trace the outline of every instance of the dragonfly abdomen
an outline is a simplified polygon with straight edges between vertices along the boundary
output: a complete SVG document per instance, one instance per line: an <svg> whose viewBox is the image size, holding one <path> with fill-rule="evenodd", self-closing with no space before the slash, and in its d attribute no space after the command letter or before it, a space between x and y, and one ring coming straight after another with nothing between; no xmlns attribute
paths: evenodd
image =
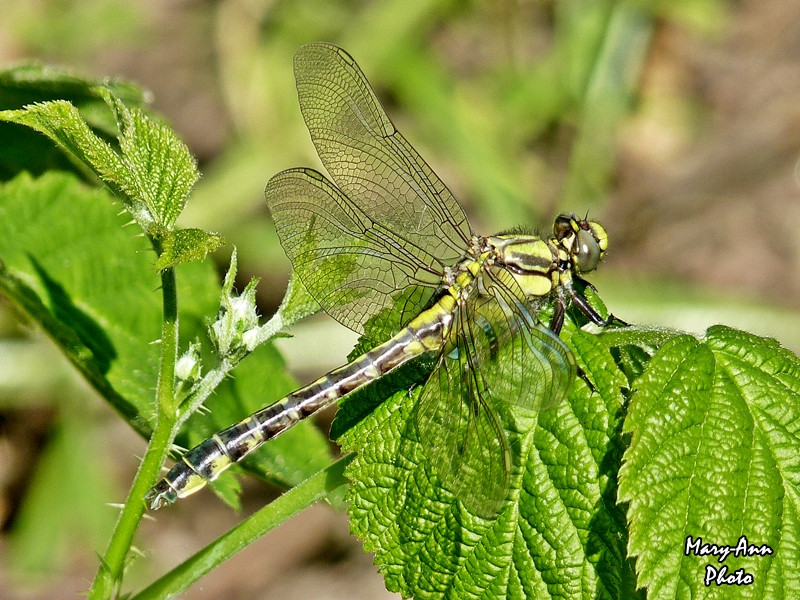
<svg viewBox="0 0 800 600"><path fill-rule="evenodd" d="M252 414L238 423L219 432L188 451L148 493L144 499L154 510L193 493L215 479L233 463L239 461L267 441L276 437L302 420L331 405L346 395L381 377L411 359L425 352L439 349L446 337L454 304L453 296L445 295L436 305L420 314L406 327L388 341L372 349L353 361L332 371L309 385L294 392L283 399Z"/></svg>

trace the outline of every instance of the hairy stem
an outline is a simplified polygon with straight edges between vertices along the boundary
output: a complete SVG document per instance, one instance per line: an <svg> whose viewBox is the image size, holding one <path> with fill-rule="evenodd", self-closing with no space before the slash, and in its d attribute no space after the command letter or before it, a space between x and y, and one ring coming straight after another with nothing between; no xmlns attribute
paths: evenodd
<svg viewBox="0 0 800 600"><path fill-rule="evenodd" d="M162 296L164 306L162 328L160 366L156 398L158 414L154 431L142 462L136 475L125 503L120 514L88 596L89 600L109 600L121 582L126 559L145 509L144 495L157 479L175 434L176 424L176 410L174 394L174 375L178 349L178 318L176 281L174 269L168 268L161 272Z"/></svg>

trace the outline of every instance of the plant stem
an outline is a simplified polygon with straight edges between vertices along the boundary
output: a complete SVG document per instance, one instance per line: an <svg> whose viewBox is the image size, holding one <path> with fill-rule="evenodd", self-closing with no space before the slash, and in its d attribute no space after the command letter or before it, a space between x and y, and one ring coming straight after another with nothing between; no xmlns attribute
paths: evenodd
<svg viewBox="0 0 800 600"><path fill-rule="evenodd" d="M148 447L116 524L104 556L88 595L89 600L108 600L121 582L125 561L145 509L144 495L157 479L175 434L176 424L176 410L174 394L174 374L178 348L178 323L176 282L174 268L169 268L161 271L162 296L164 309L162 327L160 367L156 398L158 410L156 425Z"/></svg>
<svg viewBox="0 0 800 600"><path fill-rule="evenodd" d="M177 407L174 391L175 381L175 367L178 355L178 317L176 277L174 268L169 268L161 271L162 297L164 309L162 328L161 347L161 357L156 400L159 413L159 421L163 416L174 421Z"/></svg>
<svg viewBox="0 0 800 600"><path fill-rule="evenodd" d="M204 575L269 531L329 494L332 490L346 483L343 473L344 469L354 456L350 453L290 490L257 512L134 596L129 600L154 600L173 596L182 592Z"/></svg>

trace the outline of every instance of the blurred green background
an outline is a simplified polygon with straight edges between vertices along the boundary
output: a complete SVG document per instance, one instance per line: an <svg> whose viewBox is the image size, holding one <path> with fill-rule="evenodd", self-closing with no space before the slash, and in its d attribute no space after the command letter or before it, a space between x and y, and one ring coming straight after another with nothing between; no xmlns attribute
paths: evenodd
<svg viewBox="0 0 800 600"><path fill-rule="evenodd" d="M278 244L262 195L267 178L288 166L320 166L299 113L292 74L292 55L301 44L321 39L339 44L354 56L377 91L393 121L454 192L480 234L530 224L547 229L557 211L572 210L604 222L612 239L608 259L592 280L613 312L631 322L659 324L698 332L718 321L775 338L800 351L800 218L798 157L800 153L800 5L793 1L655 0L348 1L238 0L163 2L4 0L0 5L0 60L5 66L32 59L97 76L122 76L152 91L152 108L165 116L199 158L203 176L182 218L182 225L218 231L239 248L240 282L258 275L261 312L270 316L282 296L290 268ZM0 598L70 598L87 588L116 514L108 501L120 501L145 444L99 402L43 337L0 299ZM391 598L358 544L348 536L344 517L317 506L225 565L188 595L192 598ZM134 562L132 582L159 574L237 520L210 495L165 512L143 528L140 547L149 555ZM323 316L296 328L297 337L282 343L291 368L305 381L342 362L355 337ZM257 488L248 495L248 511L276 492ZM225 266L231 245L214 257Z"/></svg>

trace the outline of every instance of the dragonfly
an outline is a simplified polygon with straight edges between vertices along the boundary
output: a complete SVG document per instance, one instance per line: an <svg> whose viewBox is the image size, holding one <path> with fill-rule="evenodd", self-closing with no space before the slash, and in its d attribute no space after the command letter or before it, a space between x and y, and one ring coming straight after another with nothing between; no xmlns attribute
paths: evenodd
<svg viewBox="0 0 800 600"><path fill-rule="evenodd" d="M221 431L189 450L145 496L153 510L197 491L238 460L301 421L423 354L433 358L434 368L421 386L415 417L419 441L441 484L472 513L483 516L495 515L507 497L515 459L500 415L506 406L541 412L563 401L578 371L573 353L559 337L569 305L574 306L599 327L610 325L616 317L603 318L580 291L591 285L581 276L594 270L606 254L609 236L599 223L564 212L555 219L552 234L545 236L515 231L489 236L476 236L455 197L390 120L361 69L347 52L329 43L313 43L300 48L293 59L300 108L315 147L330 178L311 168L292 168L273 176L264 192L281 243L300 281L327 314L359 334L376 322L396 333L358 358ZM539 319L546 311L548 324Z"/></svg>

